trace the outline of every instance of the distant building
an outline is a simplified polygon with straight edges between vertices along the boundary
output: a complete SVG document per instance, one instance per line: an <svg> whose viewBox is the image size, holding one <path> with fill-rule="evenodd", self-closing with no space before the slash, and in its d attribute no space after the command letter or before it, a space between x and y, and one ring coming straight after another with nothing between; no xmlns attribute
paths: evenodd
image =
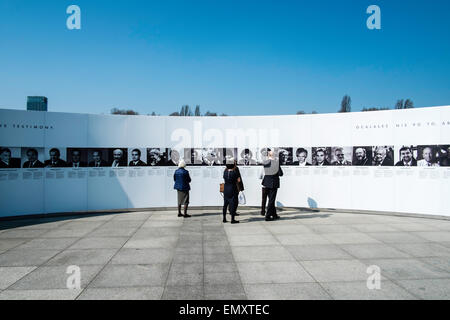
<svg viewBox="0 0 450 320"><path fill-rule="evenodd" d="M41 96L28 96L27 99L27 110L40 111L47 111L48 109L48 101L47 97Z"/></svg>

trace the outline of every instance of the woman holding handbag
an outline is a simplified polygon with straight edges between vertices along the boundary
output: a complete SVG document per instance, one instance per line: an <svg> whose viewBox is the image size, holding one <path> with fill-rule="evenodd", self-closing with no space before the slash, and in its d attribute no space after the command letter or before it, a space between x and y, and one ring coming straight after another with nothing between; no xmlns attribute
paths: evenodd
<svg viewBox="0 0 450 320"><path fill-rule="evenodd" d="M225 223L227 222L226 217L227 209L229 209L231 216L231 224L239 223L239 221L235 220L235 216L236 212L238 197L238 183L241 181L235 168L236 168L234 159L230 159L230 161L227 161L226 168L223 175L224 180L223 193L224 200L223 211L223 222Z"/></svg>
<svg viewBox="0 0 450 320"><path fill-rule="evenodd" d="M235 168L238 178L237 187L237 191L236 198L237 200L235 204L235 216L239 216L239 213L238 215L237 210L239 203L239 193L243 191L244 191L244 187L241 174L237 164L237 163L236 159L234 162Z"/></svg>

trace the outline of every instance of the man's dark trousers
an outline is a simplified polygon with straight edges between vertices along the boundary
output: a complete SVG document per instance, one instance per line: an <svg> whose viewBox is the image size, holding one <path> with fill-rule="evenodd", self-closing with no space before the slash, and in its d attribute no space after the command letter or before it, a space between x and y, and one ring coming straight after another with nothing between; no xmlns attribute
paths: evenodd
<svg viewBox="0 0 450 320"><path fill-rule="evenodd" d="M268 196L268 189L264 187L262 189L262 198L261 211L261 215L263 215L263 217L266 213L266 204Z"/></svg>
<svg viewBox="0 0 450 320"><path fill-rule="evenodd" d="M265 217L269 219L272 217L273 218L277 216L276 211L275 203L277 194L278 188L265 188L267 189L268 201L266 216Z"/></svg>

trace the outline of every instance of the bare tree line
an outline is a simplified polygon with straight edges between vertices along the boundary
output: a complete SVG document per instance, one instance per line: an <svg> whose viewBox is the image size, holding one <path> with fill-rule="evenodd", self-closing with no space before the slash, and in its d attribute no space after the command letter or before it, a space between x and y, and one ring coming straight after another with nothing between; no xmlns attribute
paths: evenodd
<svg viewBox="0 0 450 320"><path fill-rule="evenodd" d="M173 112L168 115L171 116L218 116L218 113L214 112L207 111L202 115L200 110L200 106L198 105L197 104L193 113L189 105L183 105L180 111ZM139 115L139 113L138 112L131 109L126 109L112 108L111 110L111 114L118 115ZM157 115L154 111L150 114L146 114L149 116L160 116L160 114ZM219 115L222 116L226 116L228 115L223 113Z"/></svg>
<svg viewBox="0 0 450 320"><path fill-rule="evenodd" d="M346 94L343 98L342 98L340 107L338 111L336 112L342 113L347 112L351 112L351 105L352 101L350 96ZM412 100L410 99L398 99L394 106L394 109L405 109L414 108L414 104ZM367 111L371 111L390 110L390 108L388 107L363 107L361 111L365 112ZM300 115L306 114L308 113L302 110L300 110L295 114ZM316 114L317 112L312 110L311 114Z"/></svg>
<svg viewBox="0 0 450 320"><path fill-rule="evenodd" d="M193 112L189 105L183 105L180 111L173 112L168 115L171 116L219 116L218 113L214 112L207 111L203 114L201 113L199 104L198 106L197 104ZM352 101L350 96L346 94L342 98L339 110L336 112L342 113L351 112L351 107ZM414 102L410 99L398 99L394 106L394 109L405 109L414 108ZM111 114L120 115L139 115L138 112L131 109L125 109L113 108L111 110ZM365 107L360 111L371 111L390 110L390 107ZM303 115L308 113L303 110L300 110L295 113L298 115ZM149 116L157 116L156 112L152 112ZM314 109L310 114L318 114ZM226 116L228 115L223 113L219 115L222 116Z"/></svg>

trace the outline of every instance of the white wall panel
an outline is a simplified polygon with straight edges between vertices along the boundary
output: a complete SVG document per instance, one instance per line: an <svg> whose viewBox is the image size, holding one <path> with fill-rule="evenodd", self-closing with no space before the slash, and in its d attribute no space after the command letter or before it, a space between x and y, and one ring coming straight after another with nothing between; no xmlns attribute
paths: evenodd
<svg viewBox="0 0 450 320"><path fill-rule="evenodd" d="M450 145L450 107L435 107L417 109L356 113L282 116L208 117L164 117L91 115L0 110L0 146L12 148L13 156L25 161L27 147L39 148L39 160L48 159L48 151L55 146L62 151L61 158L67 160L67 148L138 148L144 153L149 147L176 148L234 147L241 151L246 147L255 152L261 147L290 147L294 155L297 148L304 147L308 149L311 162L311 147L354 147L394 146L394 161L399 161L399 148L403 145L411 145L415 148L422 145ZM178 196L173 188L173 173L176 167L157 166L153 167L94 168L0 169L1 216L57 212L176 206ZM306 167L284 166L285 175L281 179L277 202L279 206L290 206L406 212L429 214L450 215L450 169L443 167L350 167ZM223 200L219 192L224 166L187 166L192 178L190 200L191 206L222 206ZM248 205L261 206L261 191L260 166L240 166ZM146 154L141 159L147 160Z"/></svg>

